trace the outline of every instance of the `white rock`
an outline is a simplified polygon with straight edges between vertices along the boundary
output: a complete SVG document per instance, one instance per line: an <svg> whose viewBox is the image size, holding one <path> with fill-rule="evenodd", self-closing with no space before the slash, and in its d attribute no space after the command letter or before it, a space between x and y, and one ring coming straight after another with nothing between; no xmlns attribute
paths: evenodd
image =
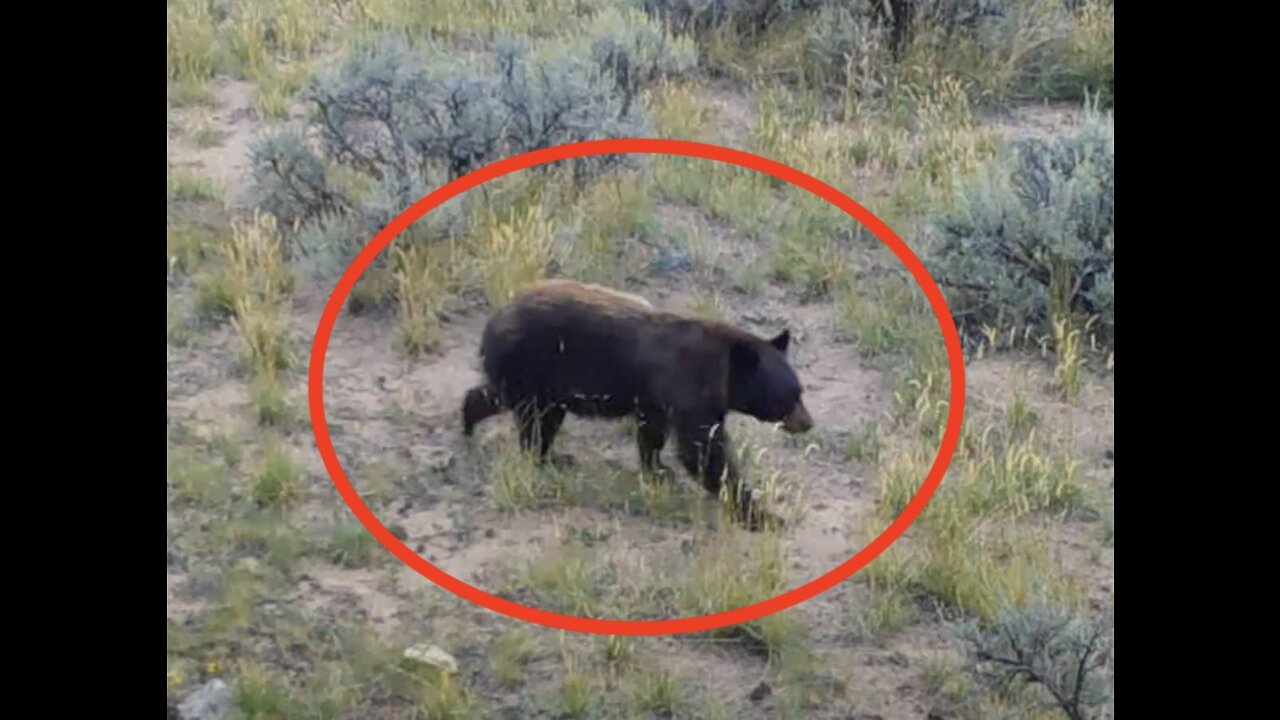
<svg viewBox="0 0 1280 720"><path fill-rule="evenodd" d="M215 678L205 684L186 699L178 708L179 713L183 720L216 720L227 716L231 708L232 696L229 688L221 679Z"/></svg>
<svg viewBox="0 0 1280 720"><path fill-rule="evenodd" d="M404 657L437 667L449 673L456 673L458 668L454 657L436 645L416 644L407 648L404 652Z"/></svg>

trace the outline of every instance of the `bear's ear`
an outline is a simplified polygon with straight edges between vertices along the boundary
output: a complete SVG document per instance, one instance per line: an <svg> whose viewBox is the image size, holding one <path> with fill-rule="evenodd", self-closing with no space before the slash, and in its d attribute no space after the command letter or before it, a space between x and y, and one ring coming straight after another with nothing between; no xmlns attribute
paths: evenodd
<svg viewBox="0 0 1280 720"><path fill-rule="evenodd" d="M735 372L744 373L748 373L754 371L759 364L760 358L756 348L750 344L745 342L734 342L731 347L730 352L731 367Z"/></svg>
<svg viewBox="0 0 1280 720"><path fill-rule="evenodd" d="M771 345L780 352L785 354L789 346L790 336L789 330L784 329L779 335L770 340Z"/></svg>

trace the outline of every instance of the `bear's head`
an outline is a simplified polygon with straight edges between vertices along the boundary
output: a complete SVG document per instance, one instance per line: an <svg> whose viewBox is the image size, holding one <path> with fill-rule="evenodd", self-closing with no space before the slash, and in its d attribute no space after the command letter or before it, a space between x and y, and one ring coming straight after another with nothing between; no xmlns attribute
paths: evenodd
<svg viewBox="0 0 1280 720"><path fill-rule="evenodd" d="M731 409L744 413L764 422L781 423L784 430L791 433L803 433L812 428L813 422L802 400L803 389L786 356L790 339L789 330L784 330L770 341L754 338L738 338L732 343L730 354L730 374L729 403Z"/></svg>

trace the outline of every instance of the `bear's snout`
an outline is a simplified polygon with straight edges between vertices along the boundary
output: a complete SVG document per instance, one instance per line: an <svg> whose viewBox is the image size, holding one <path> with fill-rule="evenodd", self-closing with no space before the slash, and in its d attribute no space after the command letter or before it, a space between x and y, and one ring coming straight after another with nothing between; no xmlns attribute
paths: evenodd
<svg viewBox="0 0 1280 720"><path fill-rule="evenodd" d="M802 403L797 403L795 407L783 420L782 425L784 430L793 434L798 434L806 432L813 427L813 421L808 411Z"/></svg>

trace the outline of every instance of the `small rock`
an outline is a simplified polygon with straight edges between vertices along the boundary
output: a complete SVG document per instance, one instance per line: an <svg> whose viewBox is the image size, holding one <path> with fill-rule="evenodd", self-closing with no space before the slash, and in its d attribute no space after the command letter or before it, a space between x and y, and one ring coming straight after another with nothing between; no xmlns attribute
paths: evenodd
<svg viewBox="0 0 1280 720"><path fill-rule="evenodd" d="M178 706L178 716L184 720L214 720L228 716L232 703L232 696L230 688L219 678L213 678L196 691Z"/></svg>
<svg viewBox="0 0 1280 720"><path fill-rule="evenodd" d="M388 528L391 534L398 539L403 542L408 539L408 534L404 527L399 524L393 523Z"/></svg>
<svg viewBox="0 0 1280 720"><path fill-rule="evenodd" d="M754 702L758 702L772 694L771 686L766 682L762 681L752 690L749 696L749 699Z"/></svg>
<svg viewBox="0 0 1280 720"><path fill-rule="evenodd" d="M413 660L439 668L449 673L456 673L458 668L454 657L436 645L416 644L411 646L404 651L404 657Z"/></svg>
<svg viewBox="0 0 1280 720"><path fill-rule="evenodd" d="M430 445L425 447L417 446L410 448L413 459L431 473L441 473L450 469L456 461L455 452L447 447L440 445Z"/></svg>
<svg viewBox="0 0 1280 720"><path fill-rule="evenodd" d="M688 253L678 249L662 249L651 264L651 268L657 272L664 273L689 271L692 267L692 263Z"/></svg>
<svg viewBox="0 0 1280 720"><path fill-rule="evenodd" d="M1087 523L1092 523L1100 521L1103 517L1097 509L1085 507L1074 510L1071 515L1072 519Z"/></svg>
<svg viewBox="0 0 1280 720"><path fill-rule="evenodd" d="M489 528L484 531L484 536L491 539L497 536L496 530Z"/></svg>

